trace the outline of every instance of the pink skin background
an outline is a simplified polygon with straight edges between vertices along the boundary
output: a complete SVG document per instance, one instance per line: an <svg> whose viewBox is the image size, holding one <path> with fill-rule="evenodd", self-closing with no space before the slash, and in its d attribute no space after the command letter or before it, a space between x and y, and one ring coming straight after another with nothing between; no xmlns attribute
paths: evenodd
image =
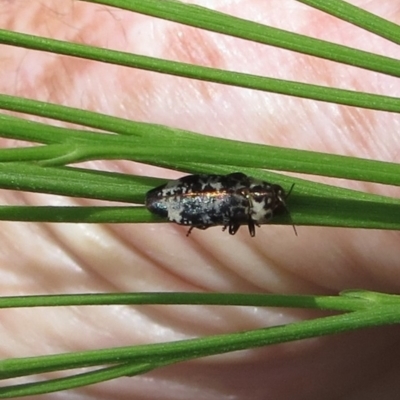
<svg viewBox="0 0 400 400"><path fill-rule="evenodd" d="M244 228L234 237L216 228L205 231L194 230L188 239L186 229L172 224L113 225L0 223L0 295L133 291L185 291L335 294L343 289L358 288L397 293L400 289L400 234L391 231L298 227L298 238L289 226L262 226L253 240ZM226 138L398 162L400 117L395 114L360 109L219 85L0 45L0 92L86 109L134 120L163 124ZM202 399L213 400L236 399L394 399L400 391L398 375L400 364L399 329L390 327L310 340L179 364L136 378L126 378L77 390L49 395L45 399ZM0 0L0 28L168 59L274 77L394 96L400 96L400 85L398 79L153 18L89 3L68 0L12 1ZM112 306L98 307L0 310L0 358L29 356L176 340L282 324L316 316L315 312L237 307ZM262 23L396 58L400 58L400 47L292 0L198 0L198 4ZM1 204L58 205L101 204L99 202L1 190ZM86 164L93 168L154 176L175 177L180 175L129 162L107 162ZM373 1L353 0L354 4L395 22L400 21L400 1L386 0ZM326 180L346 187L393 196L400 194L393 188L363 183Z"/></svg>

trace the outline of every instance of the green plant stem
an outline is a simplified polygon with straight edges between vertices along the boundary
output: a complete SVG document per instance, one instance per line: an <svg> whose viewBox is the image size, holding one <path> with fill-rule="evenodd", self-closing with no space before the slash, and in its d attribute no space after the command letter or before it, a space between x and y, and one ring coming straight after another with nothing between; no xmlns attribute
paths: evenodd
<svg viewBox="0 0 400 400"><path fill-rule="evenodd" d="M202 138L190 133L147 124L134 123L83 111L69 113L71 109L49 105L40 110L41 103L0 96L5 108L14 111L32 109L32 113L125 134L123 137L54 127L44 130L44 125L5 117L0 120L6 136L48 144L32 148L6 149L0 150L0 187L65 194L109 199L102 188L112 180L118 192L106 187L120 201L142 203L144 191L152 187L150 178L124 177L117 174L104 174L69 168L55 168L51 166L95 159L120 158L197 171L201 165L210 168L217 158L221 168L242 167L246 169L269 168L350 178L400 185L399 165L255 145L210 138ZM275 306L352 312L288 325L177 342L0 361L0 375L3 379L46 372L110 364L114 366L65 378L0 388L0 397L29 396L83 386L120 377L142 374L160 366L206 356L390 324L400 323L398 297L364 292L350 292L340 297L227 294L156 293L11 297L0 298L0 307L38 307L60 305L159 304L187 304ZM395 112L400 112L400 99L231 72L118 52L0 30L0 42L8 44L192 78L336 103ZM111 5L262 43L276 46L400 77L400 61L268 27L198 7L169 0L101 0L92 2ZM321 224L372 227L400 228L400 223L394 216L399 215L399 203L395 200L363 195L368 201L353 201L358 197L355 192L327 189L332 194L315 198L303 196L306 189L301 187L289 200L296 206L295 220L303 224L319 215ZM64 222L143 222L149 220L148 212L142 207L107 208L103 207L0 207L0 219ZM340 1L303 0L308 3L399 43L399 30L397 26ZM173 146L178 148L178 154L169 144L172 133L176 139ZM220 148L225 148L225 155L221 157ZM61 174L67 179L60 185ZM43 165L27 164L34 161Z"/></svg>
<svg viewBox="0 0 400 400"><path fill-rule="evenodd" d="M0 119L2 126L2 135L18 140L35 140L47 143L53 143L55 147L49 147L46 161L46 148L38 147L38 159L47 165L61 165L65 163L79 162L98 159L124 159L176 169L194 162L213 165L224 165L233 168L254 168L287 171L396 185L400 185L400 165L392 163L341 156L329 154L268 146L204 136L192 132L158 126L156 131L151 124L141 124L141 131L134 136L124 136L93 133L57 127L49 127L43 124L3 115ZM10 155L15 154L15 162L21 156L22 150L7 149L0 151L0 160L4 159L10 161ZM34 156L34 149L26 150L26 158L31 161ZM55 145L67 144L70 148ZM175 136L171 141L171 134Z"/></svg>
<svg viewBox="0 0 400 400"><path fill-rule="evenodd" d="M114 206L104 207L84 207L40 206L0 206L0 220L5 221L37 222L60 223L134 223L157 222L169 222L158 218L152 217L145 207L118 207Z"/></svg>
<svg viewBox="0 0 400 400"><path fill-rule="evenodd" d="M371 229L383 229L396 230L400 229L400 220L392 216L400 214L400 204L395 205L347 200L320 198L302 198L297 195L288 203L291 219L287 214L275 215L272 221L263 225L300 225L340 227ZM0 206L0 220L9 221L36 222L77 223L130 223L159 222L168 223L167 220L154 216L143 207L63 207L41 206Z"/></svg>
<svg viewBox="0 0 400 400"><path fill-rule="evenodd" d="M50 295L0 297L0 308L39 307L72 306L129 305L200 305L233 306L276 307L311 309L334 311L356 311L368 308L376 301L382 302L383 299L375 300L374 293L365 291L353 291L349 294L345 293L339 296L288 295L233 293L203 293L179 292L167 293L161 292L139 293L117 293ZM390 295L384 304L399 304L399 296Z"/></svg>
<svg viewBox="0 0 400 400"><path fill-rule="evenodd" d="M398 305L400 296L363 291L347 291L339 297L329 296L295 296L273 295L172 293L115 294L12 297L1 299L3 307L23 307L59 305L142 304L172 304L261 305L339 310L357 310L347 314L325 317L309 321L304 321L287 325L175 342L72 353L47 356L12 359L0 361L0 379L5 379L48 372L87 367L95 367L107 364L115 366L59 379L4 387L0 388L0 397L23 396L46 393L83 386L129 375L133 376L147 372L157 367L202 357L308 338L340 333L368 327L396 323L400 323L400 314Z"/></svg>
<svg viewBox="0 0 400 400"><path fill-rule="evenodd" d="M130 362L155 364L181 361L242 350L309 338L335 334L357 330L365 328L400 323L400 308L396 305L386 305L344 314L303 321L287 325L213 336L167 343L156 344L88 351L77 353L4 360L0 362L0 375L2 379L60 370Z"/></svg>
<svg viewBox="0 0 400 400"><path fill-rule="evenodd" d="M400 76L399 61L394 59L336 44L264 25L225 14L207 8L172 0L83 0L91 3L102 4L180 23L199 28L285 49L334 61L396 76Z"/></svg>
<svg viewBox="0 0 400 400"><path fill-rule="evenodd" d="M39 382L15 385L0 388L0 398L11 398L25 396L30 396L49 393L86 386L115 379L124 376L131 376L146 373L159 366L147 364L149 363L136 364L128 364L130 363L109 367L103 368L99 370L74 375L69 377L53 379L43 382Z"/></svg>
<svg viewBox="0 0 400 400"><path fill-rule="evenodd" d="M144 193L156 186L162 184L165 180L147 177L101 171L94 171L80 168L66 167L44 167L36 164L12 162L8 163L0 163L0 188L61 195L73 197L80 197L121 202L128 203L143 204L144 200Z"/></svg>
<svg viewBox="0 0 400 400"><path fill-rule="evenodd" d="M147 124L116 117L82 109L55 104L24 98L4 94L0 94L0 109L29 114L80 125L97 129L104 131L113 132L124 135L135 135L141 132L142 128L146 126L156 132L160 125L155 124ZM6 115L0 115L1 119L1 126L8 126L9 123L12 124L13 119L6 118Z"/></svg>
<svg viewBox="0 0 400 400"><path fill-rule="evenodd" d="M310 6L316 8L340 19L348 22L370 32L387 39L397 44L400 44L400 27L396 24L342 0L297 0L297 1Z"/></svg>
<svg viewBox="0 0 400 400"><path fill-rule="evenodd" d="M131 67L172 75L252 89L341 104L377 110L381 110L393 112L400 112L400 102L398 98L354 91L283 80L199 66L126 53L73 43L64 42L56 40L13 32L0 30L0 43L12 45L82 58ZM358 55L359 50L351 50L355 60L373 59L369 66L375 65L374 70L384 73L400 76L400 61L372 54L368 56L362 52ZM161 4L168 0L156 1ZM365 69L371 69L364 65Z"/></svg>

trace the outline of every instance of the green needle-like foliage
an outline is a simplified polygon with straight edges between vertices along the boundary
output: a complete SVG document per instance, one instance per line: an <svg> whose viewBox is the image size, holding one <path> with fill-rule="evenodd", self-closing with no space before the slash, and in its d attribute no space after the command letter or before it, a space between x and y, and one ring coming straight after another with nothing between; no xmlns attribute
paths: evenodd
<svg viewBox="0 0 400 400"><path fill-rule="evenodd" d="M392 163L263 145L204 136L197 133L154 124L137 122L54 104L0 94L0 109L76 124L77 128L58 127L0 113L0 137L29 142L34 146L0 149L0 188L121 202L120 207L56 207L0 206L0 220L48 222L129 223L161 222L143 207L145 192L165 181L156 177L144 177L78 168L74 164L94 160L129 160L191 173L227 173L241 171L251 176L280 184L287 190L294 184L294 189L286 202L290 215L278 215L271 223L383 229L400 229L400 200L321 184L270 171L291 172L400 186L400 165ZM0 308L63 306L95 306L117 304L143 305L154 304L283 307L329 311L329 316L287 325L166 343L5 360L0 360L0 380L48 372L88 367L94 370L60 379L0 387L0 398L30 396L84 386L125 376L134 376L171 364L212 355L378 326L400 323L399 296L352 290L337 296L293 296L254 294L152 293L124 293L6 297L0 298ZM229 71L126 53L0 29L0 44L20 47L227 85L388 112L400 112L399 98ZM172 0L84 0L92 3L103 4L263 44L270 45L396 77L400 76L400 60L289 32L224 14L205 8ZM400 44L400 27L340 0L298 0L396 43Z"/></svg>

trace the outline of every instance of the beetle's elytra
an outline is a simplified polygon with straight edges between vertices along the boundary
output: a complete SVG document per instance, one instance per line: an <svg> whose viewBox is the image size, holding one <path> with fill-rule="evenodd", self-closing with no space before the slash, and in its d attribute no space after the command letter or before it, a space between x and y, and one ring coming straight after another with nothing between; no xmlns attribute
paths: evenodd
<svg viewBox="0 0 400 400"><path fill-rule="evenodd" d="M247 225L251 236L255 237L255 227L270 221L274 214L281 209L286 209L285 200L287 196L281 186L252 178L240 172L224 175L188 175L150 190L146 195L146 207L151 212L178 224L190 226L187 236L193 228L204 229L214 226L223 226L223 230L228 228L228 232L232 235L236 234L241 225Z"/></svg>

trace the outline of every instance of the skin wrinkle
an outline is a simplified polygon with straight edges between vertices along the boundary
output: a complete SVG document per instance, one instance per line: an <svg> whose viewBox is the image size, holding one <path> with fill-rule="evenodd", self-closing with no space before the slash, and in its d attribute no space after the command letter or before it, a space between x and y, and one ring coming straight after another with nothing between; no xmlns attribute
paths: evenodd
<svg viewBox="0 0 400 400"><path fill-rule="evenodd" d="M248 293L252 293L256 292L265 291L266 288L263 285L262 287L256 282L254 278L249 276L244 273L247 272L243 269L242 264L233 270L233 274L236 278L238 282L241 282L238 288L243 292ZM219 263L223 262L224 255L219 257L214 248L213 250L218 258ZM233 258L226 266L228 269L230 265L234 264ZM242 285L247 282L247 287ZM232 272L229 273L232 275ZM243 236L242 234L239 235Z"/></svg>
<svg viewBox="0 0 400 400"><path fill-rule="evenodd" d="M219 54L218 50L215 46L212 39L215 36L207 32L199 31L199 30L187 27L183 28L179 26L178 31L173 28L169 29L166 35L167 39L164 50L169 48L173 49L174 59L187 63L197 65L201 65L215 68L224 69L223 58ZM193 84L196 89L204 100L205 102L212 100L212 88L211 91L207 82L199 81L194 81Z"/></svg>
<svg viewBox="0 0 400 400"><path fill-rule="evenodd" d="M303 276L301 276L300 269L290 269L286 267L285 263L281 262L278 257L274 257L273 261L268 263L268 268L276 274L277 278L279 277L282 279L276 279L273 286L270 282L271 289L273 292L284 293L326 293L326 288L317 284L310 279L307 279ZM281 282L285 282L284 287L280 288L279 283ZM261 285L260 290L265 289ZM268 259L266 255L263 257Z"/></svg>
<svg viewBox="0 0 400 400"><path fill-rule="evenodd" d="M254 241L254 246L252 240L246 237L246 242L252 245L253 249L252 251L254 255L257 255L257 259L266 260L265 265L268 266L268 276L275 275L275 277L267 286L263 279L259 279L259 285L257 285L257 291L262 291L269 287L274 287L273 292L284 293L290 293L294 291L298 293L321 293L321 289L325 291L323 287L316 285L310 280L301 275L298 268L294 269L286 268L286 264L279 261L280 256L275 254L274 255L270 255L261 244L260 240ZM270 229L278 231L278 237L282 228L280 228L266 225L261 226L265 229ZM271 246L265 238L263 238L268 243L268 247L272 249L278 248L275 243ZM281 288L278 281L285 282L285 286ZM247 279L244 275L243 279ZM282 229L287 229L287 226Z"/></svg>
<svg viewBox="0 0 400 400"><path fill-rule="evenodd" d="M240 276L238 276L236 271L232 271L232 269L218 258L214 253L214 249L210 247L205 243L203 239L196 239L195 243L191 244L191 245L195 251L202 255L202 257L205 261L203 265L212 266L213 271L214 270L219 272L217 273L224 277L225 285L221 285L221 281L218 281L218 285L212 285L212 281L206 286L204 285L201 287L202 291L207 291L209 290L218 292L219 291L223 291L230 290L234 291L239 287L243 290L247 291L251 291L254 289L254 285L245 284L240 280ZM187 227L184 228L187 230Z"/></svg>
<svg viewBox="0 0 400 400"><path fill-rule="evenodd" d="M131 253L130 249L125 248L125 247L118 243L118 248L114 249L104 245L103 242L108 240L109 244L114 243L109 236L105 233L106 234L99 236L94 245L97 251L95 257L99 254L104 254L104 258L103 256L102 259L95 259L102 264L101 265L97 264L97 273L104 279L111 279L115 288L120 290L125 288L123 286L121 287L123 281L120 280L119 274L114 276L115 277L110 277L110 268L106 260L113 261L112 268L113 271L117 272L119 268L124 268L125 266L124 260L127 253ZM93 255L94 251L85 254L85 258L86 262L90 261L92 255ZM137 283L143 291L143 279L141 276ZM96 273L96 264L89 269ZM92 245L93 240L89 240L88 244ZM114 254L119 251L123 254ZM152 271L150 275L154 275L154 271ZM143 269L139 269L139 273L140 271Z"/></svg>
<svg viewBox="0 0 400 400"><path fill-rule="evenodd" d="M244 281L242 276L236 268L233 272L230 267L230 263L223 257L219 256L218 249L219 246L214 247L206 244L202 238L196 238L194 249L198 252L209 256L208 260L209 262L204 265L212 265L214 271L214 266L219 272L223 271L223 275L226 283L223 288L219 285L212 288L213 291L225 291L227 290L231 291L242 290L240 291L251 293L257 290L257 287L254 283L247 280ZM202 291L210 290L210 287L202 286Z"/></svg>
<svg viewBox="0 0 400 400"><path fill-rule="evenodd" d="M147 318L148 316L155 322L167 324L172 329L181 329L185 327L181 324L190 314L183 312L176 312L181 308L178 306L171 306L165 309L163 305L159 310L154 306L145 306ZM190 331L188 332L188 328L186 324L186 334L190 336L195 336L207 334L228 332L238 328L237 326L229 326L224 329L220 329L214 324L208 328L203 324L206 322L200 319L190 323ZM203 285L199 286L192 280L183 280L177 273L170 269L166 269L159 263L156 265L170 274L173 274L178 280L178 284L187 283L190 287L183 290L191 290L204 292L210 290ZM214 307L207 311L207 307L193 306L191 308L202 310L201 314L215 315L219 319L218 315L220 315L221 311L214 311ZM246 314L241 316L240 320L243 326L251 323L251 318L246 318ZM256 292L254 285L243 291L250 293ZM202 245L198 243L201 248L199 253L203 254L206 250ZM133 244L135 252L141 253L141 250L135 245ZM229 310L224 310L225 316L230 313ZM216 257L209 252L208 252L208 256ZM223 268L223 264L220 264L219 270ZM210 265L215 265L215 262L211 261ZM240 288L243 290L243 281ZM133 247L131 243L129 247ZM182 290L180 286L178 290ZM234 310L233 314L237 314ZM229 271L231 276L233 274ZM199 315L200 311L196 314Z"/></svg>
<svg viewBox="0 0 400 400"><path fill-rule="evenodd" d="M83 272L86 272L88 280L93 281L93 277L98 286L102 287L108 291L117 291L119 288L115 285L108 279L91 267L89 263L84 258L80 256L80 252L77 252L75 248L68 243L61 237L57 235L54 235L54 229L48 224L44 224L49 233L53 233L56 242L58 242L61 248L66 249L71 258L76 264L80 266Z"/></svg>
<svg viewBox="0 0 400 400"><path fill-rule="evenodd" d="M114 234L116 238L123 241L127 248L131 248L133 253L140 254L143 259L147 259L150 263L154 264L156 268L162 271L167 275L169 275L177 281L172 285L171 285L170 289L177 287L182 288L183 286L185 291L203 291L207 288L199 285L191 279L189 279L181 274L181 276L174 268L170 268L166 265L162 263L148 251L143 246L143 251L138 244L120 236L117 229L113 229L112 225L105 228Z"/></svg>
<svg viewBox="0 0 400 400"><path fill-rule="evenodd" d="M107 281L107 276L102 273L97 273L95 269L91 268L87 263L83 257L80 262L84 270L85 270L89 273L91 277L95 277L96 283L96 287L104 288L100 291L117 292L121 290L120 286L113 283L111 279ZM153 315L146 307L129 307L129 315L132 319L132 313L138 314L138 316L142 315L139 319L143 319L146 321L153 321L153 324L159 325L164 323L163 318L157 318L157 314ZM114 340L106 343L100 343L101 347L107 346L124 345L122 344L128 345L132 343L129 340L116 342ZM148 336L143 336L143 340L140 341L145 344L148 340ZM174 328L177 329L177 325L171 324L170 329ZM96 306L94 313L98 313L98 309ZM172 340L169 337L163 340ZM91 311L91 316L93 313ZM62 242L62 238L60 241Z"/></svg>
<svg viewBox="0 0 400 400"><path fill-rule="evenodd" d="M252 254L255 260L265 260L264 265L267 271L262 270L257 274L257 266L262 263L253 261L255 277L259 276L257 284L256 278L249 279L249 277L245 270L236 268L235 270L243 280L250 282L255 288L252 292L263 292L267 290L268 292L289 293L294 291L304 293L320 293L321 287L316 285L309 280L301 277L297 270L290 270L290 268L286 268L284 264L279 261L279 257L270 254L260 245L262 239L252 239L242 233L241 234L245 238L241 238L241 242L245 242L247 246L252 246ZM277 228L263 224L263 229L272 229ZM270 249L276 248L268 244ZM285 282L284 286L281 287L281 282ZM265 236L262 238L265 240Z"/></svg>
<svg viewBox="0 0 400 400"><path fill-rule="evenodd" d="M8 250L9 265L14 265L14 257L35 286L27 286L22 272L20 286L14 285L13 290L29 294L40 289L44 294L59 289L67 292L75 279L73 263L57 270L49 270L59 262L57 246L73 251L71 258L86 272L76 291L136 290L142 287L185 290L187 281L209 292L222 287L228 291L250 291L297 293L305 289L304 280L319 290L329 287L333 292L360 284L375 289L398 292L399 284L397 279L398 235L388 232L301 227L301 237L292 240L287 226L284 233L272 226L264 226L257 232L264 241L242 237L228 237L217 228L198 232L190 240L185 237L187 230L157 224L115 228L116 235L110 236L108 225L99 235L98 241L109 241L110 249L88 242L77 229L52 225L38 230L15 222ZM89 109L133 119L182 127L208 134L248 141L377 158L387 161L396 160L398 115L332 105L305 100L150 73L31 51L19 51L9 46L0 46L0 57L7 70L0 80L0 91ZM208 399L329 399L359 400L381 375L378 371L399 369L397 327L391 327L306 341L176 365L141 377L125 379L54 395L58 398L132 398L136 400L189 398ZM172 59L190 57L195 61L209 64L216 60L228 69L309 82L331 83L343 87L378 93L398 93L398 79L321 61L308 57L219 35L187 30L177 49L174 23L82 2L45 0L30 2L0 2L0 27L94 44L141 54L146 47L153 56ZM177 308L151 306L136 312L126 308L106 307L87 313L66 309L64 313L31 311L25 320L23 312L2 322L8 326L0 333L2 357L27 353L37 337L47 352L149 342L163 338L178 339L185 335L218 332L236 327L241 329L295 320L300 314L283 309L223 308L195 307L188 317ZM217 4L204 0L197 3L268 24L358 47L394 57L399 56L399 47L296 2L249 0ZM390 1L378 2L354 0L354 4L374 8L386 17L398 16L399 6ZM267 273L261 270L257 281L258 259L270 260L272 282L262 282ZM43 253L43 263L39 263L48 228L49 235L66 235ZM157 252L161 246L170 246L162 255L146 260L147 251L140 251L139 242ZM153 174L154 169L121 162L130 173ZM381 194L392 189L375 185L346 182L351 187L363 187ZM248 248L248 263L255 266L250 280L243 270L244 245ZM148 263L142 270L130 268L136 258ZM117 251L118 268L105 268ZM28 205L38 201L36 195L27 194L24 199ZM19 348L15 336L30 339ZM301 318L311 318L315 314L304 310ZM24 250L15 255L11 242ZM397 382L395 373L384 385ZM12 204L12 199L2 198L2 204ZM90 280L94 271L103 278ZM1 259L0 267L7 269L6 259ZM357 132L361 132L363 142L358 143ZM3 223L0 234L11 225ZM230 261L224 260L223 254L231 254ZM26 336L27 321L32 332ZM175 393L176 383L180 384L179 394ZM168 177L157 170L155 175ZM63 278L68 283L61 288Z"/></svg>
<svg viewBox="0 0 400 400"><path fill-rule="evenodd" d="M185 312L177 313L177 318L174 317L175 312L175 308L171 306L172 310L169 307L167 313L161 309L158 313L154 308L151 308L153 320L157 321L164 321L164 319L169 319L172 327L174 323L175 325L175 329L184 331L185 325L182 323L186 322L186 331L188 328L187 323L188 321L186 319L182 320L181 314ZM216 326L211 327L205 331L204 320L202 323L193 321L191 319L190 328L193 333L199 329L199 323L202 328L202 334L211 334L213 328L215 333ZM253 290L256 288L253 284L246 289L245 288L242 281L240 288L241 291L250 293L253 292L259 292L262 290ZM210 290L210 288L203 285L195 287L191 282L190 290L201 291L201 292ZM246 318L244 314L239 320L242 321L242 329L244 329L243 322L248 319L247 326L247 330L254 326L254 324L250 324L251 318ZM217 265L219 270L224 269L224 264L221 264L219 259L217 264L211 261L204 264L216 266ZM198 251L204 255L205 251L205 247L200 244L196 242L199 247ZM229 281L232 281L232 279L235 275L235 271L230 271ZM226 332L226 329L217 329L217 332ZM229 310L224 310L225 316L229 314ZM181 328L176 323L181 320ZM215 257L209 252L208 252L208 256ZM213 289L218 291L222 289L215 288ZM233 312L237 318L237 314L234 310ZM219 315L220 312L216 312L216 316ZM186 280L189 285L190 281ZM174 271L169 270L170 273ZM234 291L236 289L230 289ZM179 310L179 307L176 309ZM213 310L214 308L210 309Z"/></svg>

